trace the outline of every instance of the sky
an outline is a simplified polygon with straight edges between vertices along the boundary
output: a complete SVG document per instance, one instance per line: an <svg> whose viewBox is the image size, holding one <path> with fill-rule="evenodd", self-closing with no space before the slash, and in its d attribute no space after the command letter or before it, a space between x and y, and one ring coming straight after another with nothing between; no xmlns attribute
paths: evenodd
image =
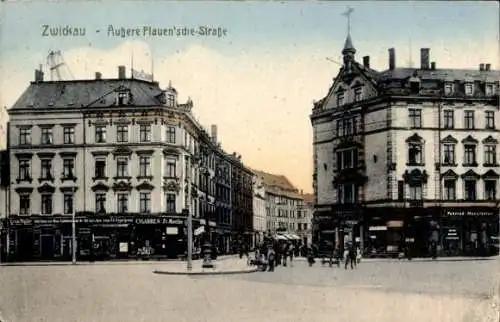
<svg viewBox="0 0 500 322"><path fill-rule="evenodd" d="M227 153L235 151L242 155L243 162L252 168L287 176L298 189L312 193L313 154L312 129L309 117L314 101L324 97L338 72L342 49L347 33L347 18L341 15L350 5L354 10L351 19L351 34L358 62L366 55L370 56L371 66L378 70L387 70L387 48L396 48L396 64L401 67L418 66L421 47L430 47L430 60L436 62L438 68L478 68L479 63L492 63L492 69L499 69L499 12L497 2L406 2L274 1L219 2L129 1L73 1L0 2L0 106L10 108L34 78L34 71L41 63L46 79L51 80L46 58L50 50L61 50L69 72L63 70L64 78L89 79L100 71L104 78L117 78L117 65L126 65L128 76L133 54L134 68L152 73L163 89L170 82L178 90L180 102L193 99L196 118L208 128L212 124L218 124L218 137ZM144 26L154 28L192 28L209 27L227 31L219 36L188 35L184 36L150 36L142 34ZM85 28L85 36L43 36L44 24L53 27ZM122 28L140 28L141 34L137 36L121 37L109 33L111 27L115 30ZM5 147L5 140L0 128L0 147ZM2 107L0 117L4 123L7 118Z"/></svg>

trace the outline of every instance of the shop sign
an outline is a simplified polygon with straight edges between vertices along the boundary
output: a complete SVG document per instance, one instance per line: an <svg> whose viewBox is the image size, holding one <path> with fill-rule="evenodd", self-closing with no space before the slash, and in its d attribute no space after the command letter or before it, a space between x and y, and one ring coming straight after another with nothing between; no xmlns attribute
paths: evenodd
<svg viewBox="0 0 500 322"><path fill-rule="evenodd" d="M385 226L370 226L369 229L369 231L386 231L387 229L387 227Z"/></svg>
<svg viewBox="0 0 500 322"><path fill-rule="evenodd" d="M386 226L392 228L400 228L404 226L404 222L402 221L387 221L387 222Z"/></svg>
<svg viewBox="0 0 500 322"><path fill-rule="evenodd" d="M470 210L464 209L466 210L446 210L445 213L446 216L492 216L496 214L492 211L484 211Z"/></svg>
<svg viewBox="0 0 500 322"><path fill-rule="evenodd" d="M183 225L186 221L183 219L174 218L160 217L157 218L151 217L147 218L135 218L135 224L148 225L164 224L175 225Z"/></svg>

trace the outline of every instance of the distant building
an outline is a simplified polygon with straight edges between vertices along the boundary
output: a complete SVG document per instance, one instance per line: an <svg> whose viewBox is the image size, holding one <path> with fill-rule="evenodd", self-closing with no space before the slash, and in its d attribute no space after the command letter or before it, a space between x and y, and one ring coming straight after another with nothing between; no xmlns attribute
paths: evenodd
<svg viewBox="0 0 500 322"><path fill-rule="evenodd" d="M273 236L278 234L287 235L294 239L300 239L298 232L299 223L302 223L301 213L304 207L304 200L296 187L290 182L286 176L267 173L262 171L254 170L257 180L262 180L265 192L266 210L266 227L268 234Z"/></svg>
<svg viewBox="0 0 500 322"><path fill-rule="evenodd" d="M254 246L264 241L264 237L266 232L266 193L265 188L262 177L255 175L253 185L253 219L254 235L253 244Z"/></svg>
<svg viewBox="0 0 500 322"><path fill-rule="evenodd" d="M368 253L396 253L408 248L416 255L426 256L436 244L439 254L492 254L494 238L499 232L498 203L499 173L498 151L499 129L499 89L500 71L491 69L490 64L480 64L478 70L440 69L430 60L429 49L421 48L420 66L413 68L397 68L394 48L389 49L388 70L378 71L371 68L368 56L363 57L363 64L355 60L356 51L348 34L343 51L343 65L325 97L314 104L311 119L314 131L314 169L316 239L324 244L333 241L341 248L346 241L358 243Z"/></svg>
<svg viewBox="0 0 500 322"><path fill-rule="evenodd" d="M313 240L312 241L312 236L314 205L314 194L301 194L304 201L302 209L298 211L298 222L297 233L305 244L311 244Z"/></svg>
<svg viewBox="0 0 500 322"><path fill-rule="evenodd" d="M194 230L203 226L205 233L196 237L195 245L208 238L217 245L220 252L229 251L233 239L237 238L234 228L245 231L249 229L248 219L252 203L239 202L241 193L251 194L251 179L241 182L233 179L235 173L246 179L249 173L241 162L225 152L217 142L215 126L209 134L197 121L192 113L193 103L190 99L182 104L177 101L177 90L170 85L162 90L158 83L125 77L125 67L119 66L117 79L102 79L99 72L94 80L44 81L42 70L35 71L35 79L9 110L10 121L8 127L8 157L10 161L10 173L7 228L10 257L15 260L70 258L71 248L71 217L75 213L77 225L78 257L84 259L93 250L95 255L107 258L135 256L140 249L149 248L158 256L176 256L186 251L186 209L194 215Z"/></svg>

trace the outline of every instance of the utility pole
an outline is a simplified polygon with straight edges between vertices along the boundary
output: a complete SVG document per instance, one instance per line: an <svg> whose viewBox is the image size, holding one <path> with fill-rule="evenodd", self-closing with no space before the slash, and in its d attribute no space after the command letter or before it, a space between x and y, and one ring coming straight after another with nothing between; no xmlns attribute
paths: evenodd
<svg viewBox="0 0 500 322"><path fill-rule="evenodd" d="M187 212L187 270L190 271L192 270L192 259L193 237L192 221L191 202L191 161L189 156L185 160L187 164L187 170L186 172L188 189L187 190L187 194L185 197L186 202L185 203L185 208L183 212L185 216Z"/></svg>

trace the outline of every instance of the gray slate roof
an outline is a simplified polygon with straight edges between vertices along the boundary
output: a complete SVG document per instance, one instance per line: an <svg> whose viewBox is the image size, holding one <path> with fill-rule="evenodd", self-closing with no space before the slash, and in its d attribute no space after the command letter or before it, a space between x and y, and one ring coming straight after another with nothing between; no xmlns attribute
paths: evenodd
<svg viewBox="0 0 500 322"><path fill-rule="evenodd" d="M130 90L133 96L134 106L156 106L162 104L160 98L163 92L159 87L157 83L153 83L135 79L104 79L100 80L53 81L47 82L32 82L19 98L11 109L30 108L56 108L79 107L106 107L113 106L115 102L115 97L114 92L121 86Z"/></svg>

